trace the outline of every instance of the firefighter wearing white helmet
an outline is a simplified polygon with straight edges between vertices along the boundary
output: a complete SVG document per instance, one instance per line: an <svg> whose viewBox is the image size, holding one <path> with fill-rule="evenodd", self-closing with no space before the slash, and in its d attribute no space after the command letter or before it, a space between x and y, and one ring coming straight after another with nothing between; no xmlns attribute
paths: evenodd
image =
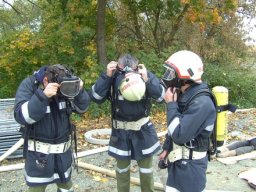
<svg viewBox="0 0 256 192"><path fill-rule="evenodd" d="M106 72L101 74L89 93L92 100L97 103L102 103L107 99L109 99L111 103L112 129L109 145L109 155L115 158L117 162L116 171L117 185L117 189L119 192L130 191L130 166L131 160L136 160L139 167L141 181L141 191L147 192L154 191L153 181L153 165L152 167L153 156L160 148L160 144L154 126L150 120L149 115L151 107L151 99L154 99L160 103L163 99L165 88L160 84L160 80L151 72L147 70L144 64L140 64L137 58L129 54L124 54L119 57L118 62L113 61L108 64Z"/></svg>
<svg viewBox="0 0 256 192"><path fill-rule="evenodd" d="M210 95L210 91L206 83L202 82L203 67L203 63L200 57L196 54L190 51L182 50L171 55L166 61L164 65L166 69L165 73L163 74L162 81L166 88L164 99L167 105L167 121L168 133L163 147L163 151L159 157L161 168L168 167L168 177L166 185L166 191L168 192L172 191L193 192L204 191L206 184L206 172L208 161L208 154L210 143L210 136L213 130L216 117L216 111L214 103ZM194 183L196 180L196 186Z"/></svg>
<svg viewBox="0 0 256 192"><path fill-rule="evenodd" d="M164 66L166 68L166 72L164 73L163 78L162 78L167 87L175 87L179 88L185 82L188 80L195 83L200 83L202 82L201 78L203 73L203 64L201 58L196 54L190 51L184 50L175 53L168 58L165 63Z"/></svg>

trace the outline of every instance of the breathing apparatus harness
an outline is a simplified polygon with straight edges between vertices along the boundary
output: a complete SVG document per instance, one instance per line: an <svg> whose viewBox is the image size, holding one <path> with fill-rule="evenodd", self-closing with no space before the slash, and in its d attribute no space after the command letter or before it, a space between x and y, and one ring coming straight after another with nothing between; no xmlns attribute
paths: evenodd
<svg viewBox="0 0 256 192"><path fill-rule="evenodd" d="M198 91L193 95L190 98L186 103L183 109L184 112L188 107L192 100L194 100L196 97L204 95L209 96L212 100L216 109L216 119L214 123L214 127L212 132L209 138L208 139L208 146L207 153L209 162L211 156L216 154L217 152L217 147L219 147L224 144L222 143L223 144L218 143L217 138L217 120L218 122L217 114L221 112L229 110L229 111L234 112L236 111L236 106L230 104L219 106L217 105L217 101L215 95L208 89L202 89ZM202 139L198 138L196 138L183 145L188 148L189 148L190 152L190 157L192 157L193 151L195 148L196 147L192 144L195 143L200 144L201 141L202 143Z"/></svg>
<svg viewBox="0 0 256 192"><path fill-rule="evenodd" d="M138 69L139 68L133 69L132 68L127 66L123 69L120 69L117 65L117 69L114 74L112 78L110 91L109 98L111 102L111 114L112 124L113 124L113 120L116 116L117 112L116 109L119 108L118 95L120 94L121 96L121 92L120 91L116 86L117 77L118 77L121 75L125 77L126 74L131 72L132 73L137 73ZM138 102L143 102L144 104L145 107L146 105L145 113L139 117L137 118L139 119L141 118L149 115L151 105L149 101L149 99L146 93L145 94L141 100ZM131 102L135 102L133 101L128 101ZM134 101L137 102L139 101ZM113 127L113 125L111 126Z"/></svg>

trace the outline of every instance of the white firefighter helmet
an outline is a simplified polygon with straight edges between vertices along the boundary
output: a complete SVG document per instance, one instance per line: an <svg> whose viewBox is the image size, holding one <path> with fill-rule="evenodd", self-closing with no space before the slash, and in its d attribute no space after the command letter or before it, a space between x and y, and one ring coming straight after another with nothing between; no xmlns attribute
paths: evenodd
<svg viewBox="0 0 256 192"><path fill-rule="evenodd" d="M189 80L190 80L196 83L200 83L202 82L201 77L203 73L203 63L201 59L198 55L193 52L185 50L183 50L175 53L170 56L165 62L164 68L168 68L167 69L163 77L163 79L167 80L171 80L177 76L178 79Z"/></svg>
<svg viewBox="0 0 256 192"><path fill-rule="evenodd" d="M130 72L126 74L124 79L121 82L119 88L121 95L122 93L123 98L129 101L137 101L141 100L144 95L146 90L146 86L145 83L141 77L141 75L137 73L131 72Z"/></svg>

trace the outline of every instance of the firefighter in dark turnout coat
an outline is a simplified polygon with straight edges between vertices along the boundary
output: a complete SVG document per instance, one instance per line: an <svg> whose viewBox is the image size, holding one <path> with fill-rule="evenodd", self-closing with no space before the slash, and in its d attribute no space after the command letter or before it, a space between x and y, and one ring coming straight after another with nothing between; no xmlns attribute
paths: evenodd
<svg viewBox="0 0 256 192"><path fill-rule="evenodd" d="M58 191L72 192L71 174L73 158L71 146L72 142L72 138L73 126L70 122L70 118L71 112L83 113L87 110L89 103L89 96L83 88L83 83L79 78L72 76L70 71L62 65L58 64L51 66L43 67L31 76L23 80L16 93L15 108L14 114L16 121L23 126L22 130L25 140L24 144L25 166L25 179L29 188L29 192L43 192L48 184L55 183L58 185ZM74 98L68 98L60 93L61 82L65 89L65 82L68 86L66 91L70 91L73 84L76 89L76 94L66 92Z"/></svg>
<svg viewBox="0 0 256 192"><path fill-rule="evenodd" d="M174 53L165 63L166 72L163 76L163 81L167 88L167 90L164 98L167 104L167 119L168 133L163 148L164 149L158 158L161 160L167 159L168 163L168 175L166 187L166 192L199 192L204 191L206 184L206 172L208 161L207 153L209 146L209 137L214 127L214 123L216 118L216 112L214 104L210 96L208 95L200 95L192 97L201 90L209 90L208 86L202 82L201 77L203 73L203 64L199 56L192 52L184 50Z"/></svg>
<svg viewBox="0 0 256 192"><path fill-rule="evenodd" d="M106 73L102 73L97 81L92 87L92 91L89 93L92 100L98 103L103 103L106 99L110 99L112 108L112 132L110 140L108 153L117 160L116 175L117 173L117 188L119 192L123 192L130 191L130 164L131 160L135 160L138 162L141 184L141 190L145 192L153 191L153 168L152 166L153 154L159 150L160 145L154 126L149 118L152 98L159 102L163 100L164 89L159 80L154 74L146 70L145 66L142 64L138 64L138 60L129 54L121 55L117 63L113 61L108 64ZM133 72L141 74L143 81L143 83L146 88L145 93L142 98L140 97L144 87L141 85L138 90L135 90L139 80L137 79L134 84L129 84L129 78L136 77ZM122 95L122 82L127 76L127 85L125 80L123 89L126 89ZM125 91L129 91L126 95Z"/></svg>

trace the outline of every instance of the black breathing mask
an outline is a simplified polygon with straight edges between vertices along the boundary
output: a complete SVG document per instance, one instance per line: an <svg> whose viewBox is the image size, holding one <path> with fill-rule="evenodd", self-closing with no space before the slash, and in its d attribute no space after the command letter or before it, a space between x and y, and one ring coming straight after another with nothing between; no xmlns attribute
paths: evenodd
<svg viewBox="0 0 256 192"><path fill-rule="evenodd" d="M164 64L164 66L166 69L166 70L161 79L161 83L166 89L170 87L174 87L179 88L181 87L181 82L179 78L178 79L177 74L175 70L176 69L174 69L166 64Z"/></svg>
<svg viewBox="0 0 256 192"><path fill-rule="evenodd" d="M79 78L75 76L70 76L72 77L66 77L62 78L62 80L60 84L60 93L64 96L68 98L73 98L79 94L80 88L80 80Z"/></svg>
<svg viewBox="0 0 256 192"><path fill-rule="evenodd" d="M79 78L76 76L72 75L72 74L68 69L63 66L59 64L53 66L52 71L50 68L49 72L53 75L52 79L48 82L53 83L57 83L60 85L59 89L59 93L63 96L69 98L67 99L72 99L79 94L80 88L80 78Z"/></svg>

